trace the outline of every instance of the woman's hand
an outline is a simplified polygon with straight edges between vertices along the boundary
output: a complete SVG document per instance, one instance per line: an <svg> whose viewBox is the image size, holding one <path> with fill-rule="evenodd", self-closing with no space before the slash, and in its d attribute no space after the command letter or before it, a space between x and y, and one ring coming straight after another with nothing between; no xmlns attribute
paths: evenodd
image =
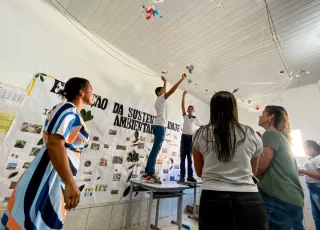
<svg viewBox="0 0 320 230"><path fill-rule="evenodd" d="M68 183L65 184L65 199L66 197L65 204L65 209L69 211L69 210L73 209L79 204L80 200L80 194L81 194L79 189L75 181L73 180L72 182Z"/></svg>
<svg viewBox="0 0 320 230"><path fill-rule="evenodd" d="M300 175L305 175L306 174L306 170L304 169L300 169L298 170Z"/></svg>

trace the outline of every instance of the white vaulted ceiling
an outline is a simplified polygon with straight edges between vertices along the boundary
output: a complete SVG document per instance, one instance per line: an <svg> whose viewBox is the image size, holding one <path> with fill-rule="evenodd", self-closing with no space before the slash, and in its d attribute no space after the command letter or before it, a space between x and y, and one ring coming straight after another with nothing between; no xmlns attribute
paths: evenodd
<svg viewBox="0 0 320 230"><path fill-rule="evenodd" d="M283 51L284 59L294 76L302 70L309 71L309 75L303 74L298 78L291 80L278 73L285 68L274 45L268 22L264 0L165 0L161 3L155 3L151 0L46 0L57 6L62 12L72 16L91 32L104 39L107 43L112 44L148 67L154 71L152 75L156 74L160 75L163 70L168 70L167 78L172 83L178 80L183 72L187 72L186 66L192 64L195 68L193 74L188 77L193 83L183 83L182 89L195 93L194 95L208 102L214 91L240 89L235 94L239 100L240 105L251 109L256 105L262 106L273 101L285 87L294 87L317 82L320 78L319 74L320 48L320 0L267 0L268 4ZM147 7L153 5L162 17L153 17L147 21L142 14L142 5ZM223 9L216 5L220 2L224 5ZM252 101L249 105L248 100Z"/></svg>

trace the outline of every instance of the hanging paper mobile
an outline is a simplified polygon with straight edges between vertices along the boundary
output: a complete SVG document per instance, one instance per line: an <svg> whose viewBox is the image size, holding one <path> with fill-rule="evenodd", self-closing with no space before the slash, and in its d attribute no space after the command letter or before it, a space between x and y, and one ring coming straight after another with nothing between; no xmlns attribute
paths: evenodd
<svg viewBox="0 0 320 230"><path fill-rule="evenodd" d="M193 82L191 81L193 80L189 79L187 81L189 84Z"/></svg>
<svg viewBox="0 0 320 230"><path fill-rule="evenodd" d="M238 92L239 88L235 89L234 89L232 93L234 94L234 93Z"/></svg>
<svg viewBox="0 0 320 230"><path fill-rule="evenodd" d="M256 105L255 108L255 110L260 110L260 106L258 105Z"/></svg>
<svg viewBox="0 0 320 230"><path fill-rule="evenodd" d="M165 74L169 73L167 72L169 71L163 71L160 73Z"/></svg>
<svg viewBox="0 0 320 230"><path fill-rule="evenodd" d="M159 15L159 11L156 9L155 8L153 5L149 7L145 7L143 4L142 8L143 10L143 14L147 20L150 20L153 15L154 17ZM161 18L162 18L162 16L158 16Z"/></svg>
<svg viewBox="0 0 320 230"><path fill-rule="evenodd" d="M190 66L186 66L186 70L187 68L189 72L191 75L194 69L194 66L192 65L188 65Z"/></svg>

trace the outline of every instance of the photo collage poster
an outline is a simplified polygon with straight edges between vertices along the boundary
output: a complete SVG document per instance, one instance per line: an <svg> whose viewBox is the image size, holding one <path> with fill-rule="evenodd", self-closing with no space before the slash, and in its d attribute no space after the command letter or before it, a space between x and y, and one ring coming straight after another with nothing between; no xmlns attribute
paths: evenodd
<svg viewBox="0 0 320 230"><path fill-rule="evenodd" d="M77 175L76 180L81 192L81 205L89 204L122 201L128 199L129 179L138 179L144 171L147 160L153 144L152 123L155 118L154 114L145 113L142 108L137 108L116 102L99 95L94 95L94 104L85 108L80 112L90 131L90 141L81 154L81 163ZM64 87L64 83L52 77L39 74L34 78L8 133L4 139L1 148L1 158L5 160L0 163L0 206L6 206L12 192L21 176L43 146L42 133L45 120L52 107L61 102L61 99L57 93ZM181 125L169 121L166 131L166 137L156 163L156 172L163 182L172 182L179 179ZM136 193L134 195L136 200L145 195Z"/></svg>

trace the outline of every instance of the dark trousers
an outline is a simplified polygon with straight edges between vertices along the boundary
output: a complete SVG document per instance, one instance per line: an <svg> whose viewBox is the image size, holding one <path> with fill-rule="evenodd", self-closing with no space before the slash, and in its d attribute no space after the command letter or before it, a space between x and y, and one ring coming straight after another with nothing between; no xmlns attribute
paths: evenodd
<svg viewBox="0 0 320 230"><path fill-rule="evenodd" d="M153 129L154 141L152 149L149 155L149 156L145 170L145 174L146 173L150 176L154 175L155 171L155 166L157 157L161 149L165 138L166 128L162 126L153 125L152 128Z"/></svg>
<svg viewBox="0 0 320 230"><path fill-rule="evenodd" d="M280 200L272 197L268 195L260 189L259 190L264 200L266 211L267 211L268 219L269 230L304 230L303 221L303 208L283 202Z"/></svg>
<svg viewBox="0 0 320 230"><path fill-rule="evenodd" d="M181 138L180 151L180 176L184 178L186 173L185 165L185 161L187 157L188 165L188 178L194 177L193 176L193 172L192 163L193 165L192 158L192 136L190 135L186 135L182 134Z"/></svg>
<svg viewBox="0 0 320 230"><path fill-rule="evenodd" d="M316 228L316 230L320 230L320 183L308 183L308 188L310 192L310 198L312 213Z"/></svg>
<svg viewBox="0 0 320 230"><path fill-rule="evenodd" d="M202 190L200 202L199 221L199 230L268 230L268 222L263 200L259 192L247 193L249 192L224 192L208 190Z"/></svg>

